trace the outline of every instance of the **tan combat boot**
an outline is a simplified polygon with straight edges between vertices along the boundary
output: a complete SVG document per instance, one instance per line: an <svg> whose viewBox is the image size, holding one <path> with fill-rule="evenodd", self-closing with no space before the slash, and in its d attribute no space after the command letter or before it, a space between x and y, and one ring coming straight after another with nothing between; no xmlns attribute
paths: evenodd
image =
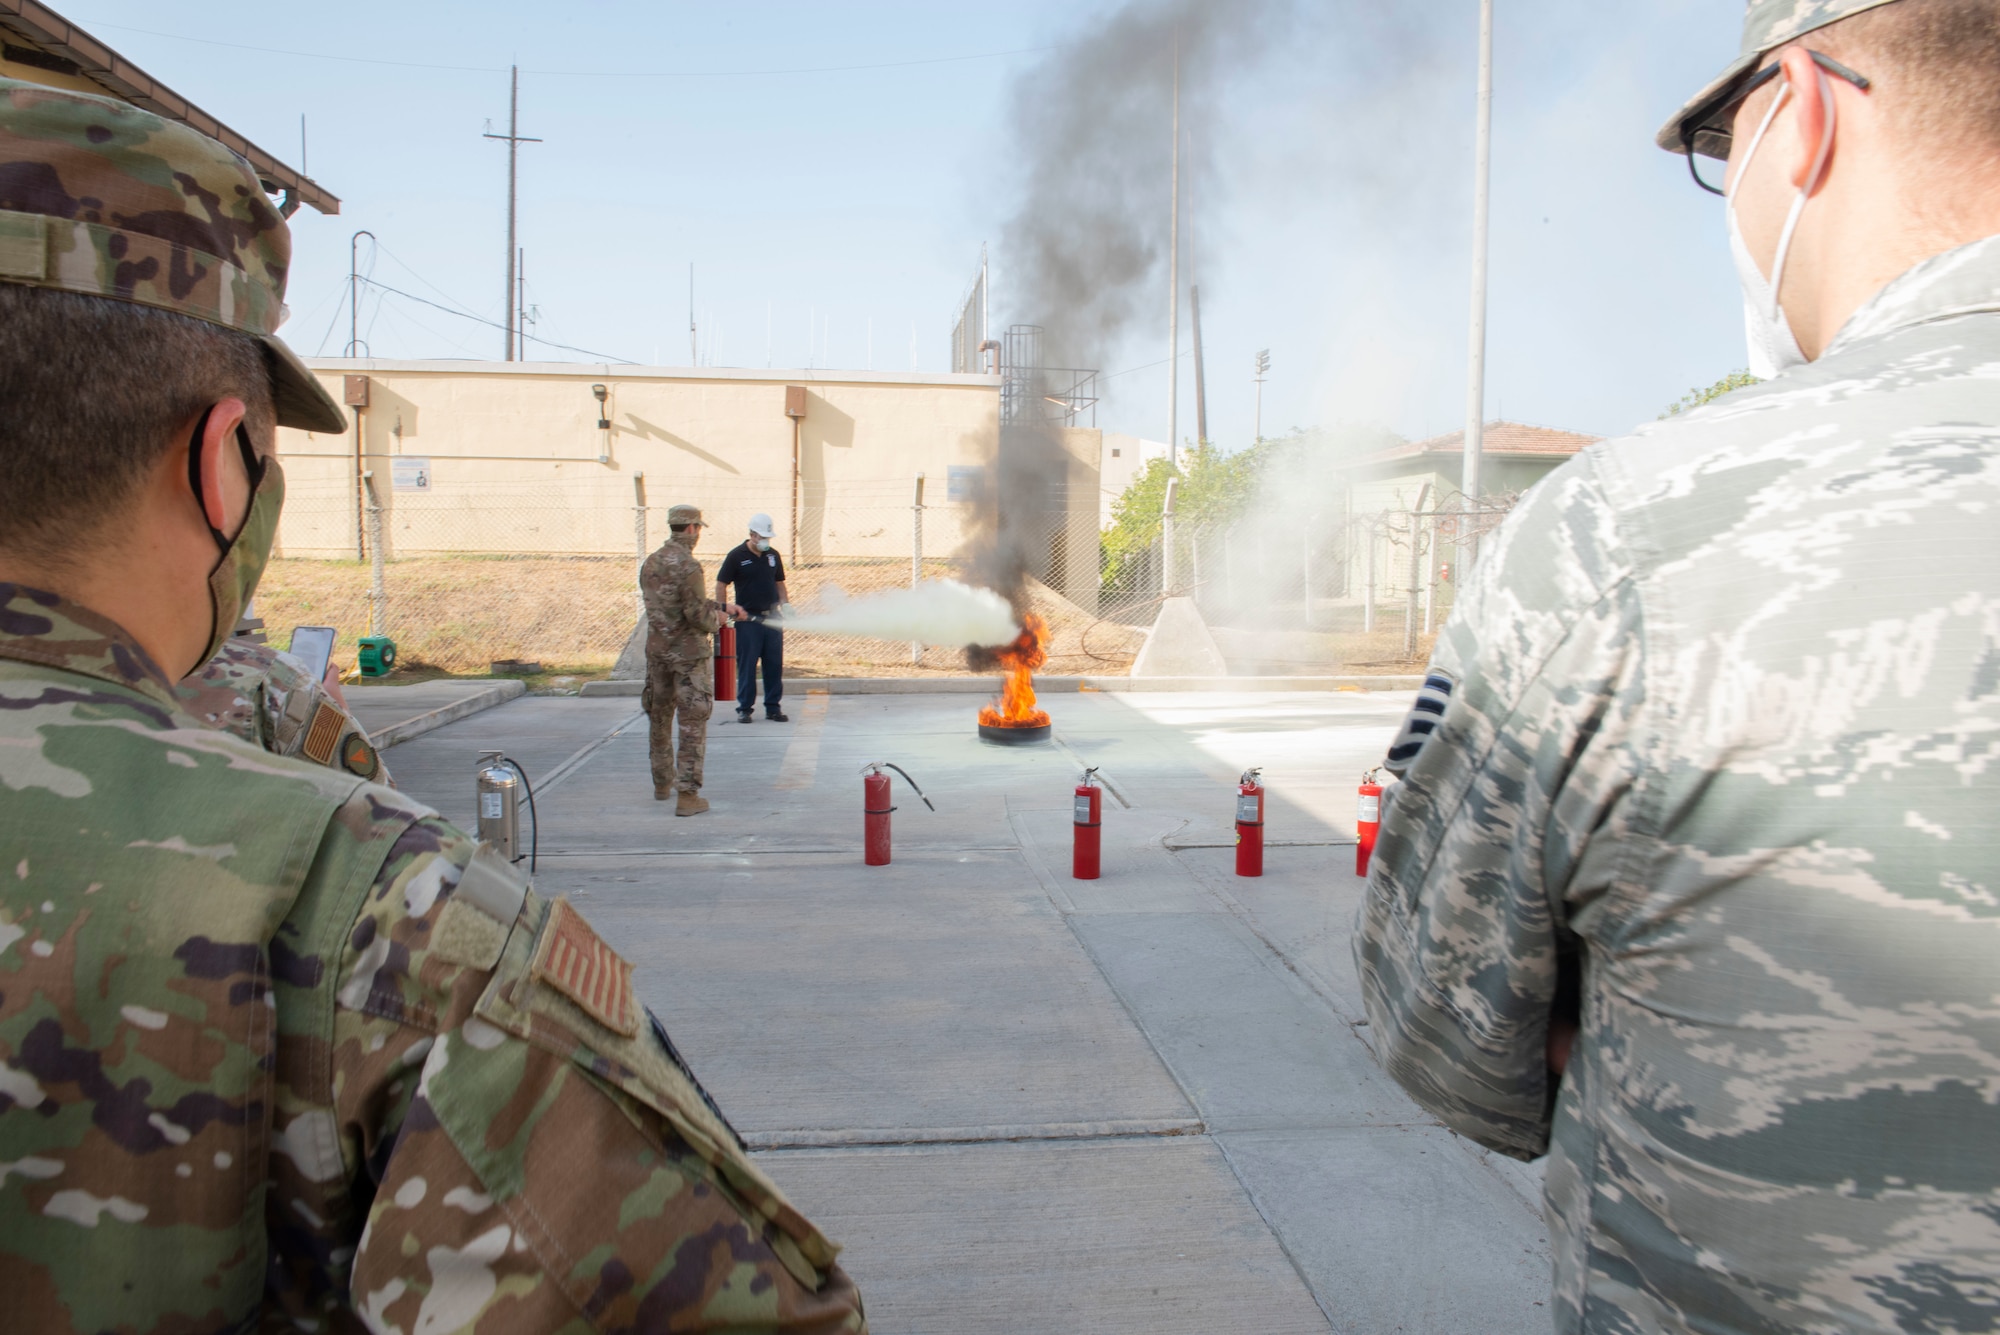
<svg viewBox="0 0 2000 1335"><path fill-rule="evenodd" d="M679 794L675 815L681 817L694 816L710 810L708 801L695 793L684 793Z"/></svg>
<svg viewBox="0 0 2000 1335"><path fill-rule="evenodd" d="M660 801L672 800L675 796L675 790L670 786L655 786L655 800Z"/></svg>

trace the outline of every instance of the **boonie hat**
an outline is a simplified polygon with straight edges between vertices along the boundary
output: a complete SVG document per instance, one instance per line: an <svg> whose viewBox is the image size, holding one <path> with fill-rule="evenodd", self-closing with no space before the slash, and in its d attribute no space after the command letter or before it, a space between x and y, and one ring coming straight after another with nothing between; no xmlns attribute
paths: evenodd
<svg viewBox="0 0 2000 1335"><path fill-rule="evenodd" d="M668 523L673 526L704 523L701 512L697 506L681 504L670 507L668 514Z"/></svg>
<svg viewBox="0 0 2000 1335"><path fill-rule="evenodd" d="M1742 84L1755 73L1765 54L1807 33L1895 0L1748 0L1739 56L1677 112L1655 136L1658 146L1673 153L1686 153L1691 142L1694 153L1719 159L1728 157L1733 128L1718 114L1730 106Z"/></svg>
<svg viewBox="0 0 2000 1335"><path fill-rule="evenodd" d="M145 305L215 324L256 339L265 351L279 425L336 434L347 429L346 414L275 332L287 314L283 302L291 251L288 225L266 196L250 165L223 145L195 130L111 98L0 78L0 280Z"/></svg>
<svg viewBox="0 0 2000 1335"><path fill-rule="evenodd" d="M767 513L759 513L752 516L749 521L748 528L750 533L767 539L774 536L774 528L772 518Z"/></svg>

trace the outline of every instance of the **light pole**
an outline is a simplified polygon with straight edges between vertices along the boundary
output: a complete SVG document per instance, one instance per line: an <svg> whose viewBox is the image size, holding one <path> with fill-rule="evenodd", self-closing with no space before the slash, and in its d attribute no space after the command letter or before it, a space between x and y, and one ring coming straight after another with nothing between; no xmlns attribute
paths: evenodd
<svg viewBox="0 0 2000 1335"><path fill-rule="evenodd" d="M1261 443L1261 408L1262 390L1270 365L1270 352L1268 348L1257 352L1255 365L1256 371L1254 380L1256 387L1255 440Z"/></svg>
<svg viewBox="0 0 2000 1335"><path fill-rule="evenodd" d="M350 338L344 352L345 357L353 358L358 355L359 342L358 337L358 242L361 237L368 237L373 243L376 239L371 231L361 230L353 234L350 241Z"/></svg>
<svg viewBox="0 0 2000 1335"><path fill-rule="evenodd" d="M1480 492L1483 433L1484 364L1486 345L1487 286L1492 88L1493 0L1481 0L1476 131L1471 298L1469 338L1469 361L1461 487L1466 508L1476 508ZM1463 575L1476 548L1475 535L1458 572Z"/></svg>

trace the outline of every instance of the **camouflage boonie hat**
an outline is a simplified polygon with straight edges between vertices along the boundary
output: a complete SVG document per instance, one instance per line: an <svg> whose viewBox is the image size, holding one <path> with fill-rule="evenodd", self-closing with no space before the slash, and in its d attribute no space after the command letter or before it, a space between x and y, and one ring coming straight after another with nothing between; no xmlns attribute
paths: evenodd
<svg viewBox="0 0 2000 1335"><path fill-rule="evenodd" d="M255 338L265 349L279 424L334 434L348 426L344 412L275 332L287 314L283 302L291 249L288 228L245 161L211 138L118 100L0 78L0 280L141 304L209 322Z"/></svg>
<svg viewBox="0 0 2000 1335"><path fill-rule="evenodd" d="M1767 53L1807 33L1895 0L1748 0L1739 57L1678 111L1656 135L1656 145L1670 152L1687 154L1691 142L1694 154L1720 159L1728 157L1733 129L1719 114L1731 106L1741 85L1754 74Z"/></svg>
<svg viewBox="0 0 2000 1335"><path fill-rule="evenodd" d="M700 509L691 505L682 504L671 507L668 513L668 523L672 526L704 523Z"/></svg>

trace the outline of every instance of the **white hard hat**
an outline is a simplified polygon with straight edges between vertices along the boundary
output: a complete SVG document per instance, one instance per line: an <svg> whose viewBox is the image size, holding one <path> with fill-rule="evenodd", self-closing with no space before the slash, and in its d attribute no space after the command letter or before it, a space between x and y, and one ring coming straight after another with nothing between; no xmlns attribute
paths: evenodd
<svg viewBox="0 0 2000 1335"><path fill-rule="evenodd" d="M767 513L757 513L750 518L748 527L751 533L764 538L770 538L774 536L774 528L772 518Z"/></svg>

